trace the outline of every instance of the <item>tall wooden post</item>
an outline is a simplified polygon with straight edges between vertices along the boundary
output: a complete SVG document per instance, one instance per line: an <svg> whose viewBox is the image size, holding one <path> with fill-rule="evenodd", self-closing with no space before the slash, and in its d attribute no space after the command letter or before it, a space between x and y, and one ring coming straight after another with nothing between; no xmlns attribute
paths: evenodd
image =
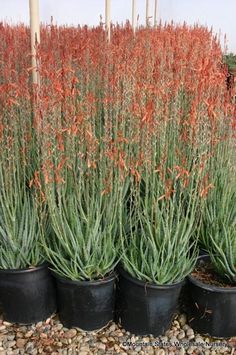
<svg viewBox="0 0 236 355"><path fill-rule="evenodd" d="M30 14L30 20L31 40L31 45L32 65L32 74L33 84L35 84L39 85L40 83L40 79L39 74L37 68L36 47L40 42L40 32L39 11L39 1L37 0L29 0Z"/></svg>
<svg viewBox="0 0 236 355"><path fill-rule="evenodd" d="M146 26L149 27L149 0L146 0Z"/></svg>
<svg viewBox="0 0 236 355"><path fill-rule="evenodd" d="M111 25L110 16L110 9L111 11L110 4L110 0L105 0L105 13L106 29L107 41L110 42L111 35L110 30Z"/></svg>
<svg viewBox="0 0 236 355"><path fill-rule="evenodd" d="M154 27L156 28L157 27L157 23L158 9L157 0L155 0L154 11Z"/></svg>
<svg viewBox="0 0 236 355"><path fill-rule="evenodd" d="M135 34L136 30L136 0L132 0L132 25L133 31Z"/></svg>

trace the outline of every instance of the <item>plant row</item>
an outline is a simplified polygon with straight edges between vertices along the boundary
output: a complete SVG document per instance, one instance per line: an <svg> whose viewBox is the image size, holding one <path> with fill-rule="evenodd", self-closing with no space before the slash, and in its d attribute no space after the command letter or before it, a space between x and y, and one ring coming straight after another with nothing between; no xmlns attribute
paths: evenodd
<svg viewBox="0 0 236 355"><path fill-rule="evenodd" d="M103 280L112 275L118 264L131 277L148 285L167 286L182 282L193 270L196 264L199 245L209 253L211 262L222 281L234 287L236 274L236 252L235 155L235 106L232 100L232 90L228 91L222 53L218 40L207 28L169 25L160 26L156 29L141 29L134 35L129 25L113 27L112 42L108 44L102 26L94 29L50 26L41 28L41 44L36 47L40 85L32 85L29 49L29 29L23 26L12 27L5 24L0 27L1 42L0 47L0 264L1 270L22 269L36 267L47 261L57 278L74 282L87 282Z"/></svg>

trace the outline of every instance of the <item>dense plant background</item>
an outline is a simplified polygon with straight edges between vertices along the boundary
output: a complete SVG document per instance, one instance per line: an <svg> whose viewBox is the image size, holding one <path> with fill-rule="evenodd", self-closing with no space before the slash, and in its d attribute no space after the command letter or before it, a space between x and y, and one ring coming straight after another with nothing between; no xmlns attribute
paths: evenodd
<svg viewBox="0 0 236 355"><path fill-rule="evenodd" d="M111 271L120 259L133 276L157 283L166 283L181 280L192 268L196 259L195 244L199 237L204 246L217 235L205 233L212 217L216 223L216 217L211 216L212 206L220 206L218 189L235 180L233 149L235 145L235 88L228 90L226 83L227 71L218 39L205 27L169 24L156 28L140 28L134 36L131 26L112 26L112 43L107 43L104 28L41 26L41 43L37 49L40 86L33 86L31 80L30 34L28 27L3 24L0 28L0 215L1 268L24 267L37 264L43 255L51 262L52 266L60 275L74 279L90 279L103 277ZM10 256L20 249L21 261ZM24 256L24 247L32 252L32 258ZM219 172L224 161L224 173ZM227 219L224 223L231 223L232 219Z"/></svg>

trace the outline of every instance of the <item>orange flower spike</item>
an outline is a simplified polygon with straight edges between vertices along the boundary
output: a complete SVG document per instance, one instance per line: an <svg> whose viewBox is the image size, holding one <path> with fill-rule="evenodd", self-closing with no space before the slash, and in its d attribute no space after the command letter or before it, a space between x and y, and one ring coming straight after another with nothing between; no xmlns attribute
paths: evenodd
<svg viewBox="0 0 236 355"><path fill-rule="evenodd" d="M159 201L163 200L166 196L165 194L161 196L160 196L157 201Z"/></svg>
<svg viewBox="0 0 236 355"><path fill-rule="evenodd" d="M31 187L34 181L35 186L39 188L40 190L42 186L41 185L40 179L39 176L39 171L35 171L34 175L33 182L31 182Z"/></svg>
<svg viewBox="0 0 236 355"><path fill-rule="evenodd" d="M95 161L93 161L88 158L87 163L87 165L88 169L93 168L91 169L96 169L97 165Z"/></svg>
<svg viewBox="0 0 236 355"><path fill-rule="evenodd" d="M58 143L58 147L59 151L64 152L65 149L64 146L63 138L62 134L58 133L56 133L56 138Z"/></svg>
<svg viewBox="0 0 236 355"><path fill-rule="evenodd" d="M66 161L67 163L68 158L64 156L65 157L62 157L61 161L58 163L60 164L58 164L56 169L58 169L58 171L62 170L65 165L66 165L67 168Z"/></svg>
<svg viewBox="0 0 236 355"><path fill-rule="evenodd" d="M200 195L203 199L204 198L208 195L209 190L214 188L214 185L212 184L207 185L204 189L201 190Z"/></svg>

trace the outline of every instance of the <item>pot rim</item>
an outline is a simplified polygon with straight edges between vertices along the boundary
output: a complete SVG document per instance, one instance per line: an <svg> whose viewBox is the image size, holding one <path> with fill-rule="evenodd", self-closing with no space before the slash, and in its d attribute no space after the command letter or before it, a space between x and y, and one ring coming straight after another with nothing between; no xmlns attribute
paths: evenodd
<svg viewBox="0 0 236 355"><path fill-rule="evenodd" d="M199 280L193 276L192 275L188 275L187 277L189 281L193 283L195 285L204 289L208 291L222 293L236 293L236 286L228 287L223 287L207 284L209 283L205 283ZM210 260L210 259L209 255L198 256L198 262L203 259L207 259Z"/></svg>
<svg viewBox="0 0 236 355"><path fill-rule="evenodd" d="M129 280L139 286L147 288L155 289L159 289L163 290L167 289L174 288L177 286L179 286L185 282L185 279L182 280L171 284L158 285L147 281L142 281L136 278L135 278L126 271L123 267L124 266L119 266L118 269L119 273Z"/></svg>
<svg viewBox="0 0 236 355"><path fill-rule="evenodd" d="M68 284L80 286L97 286L105 284L116 279L117 277L117 273L114 271L109 275L103 278L104 279L92 280L72 280L68 278L63 277L56 273L55 271L51 270L52 275L60 282L66 284Z"/></svg>
<svg viewBox="0 0 236 355"><path fill-rule="evenodd" d="M34 267L17 269L0 269L0 274L16 274L31 273L48 267L48 264L45 260L44 262Z"/></svg>

